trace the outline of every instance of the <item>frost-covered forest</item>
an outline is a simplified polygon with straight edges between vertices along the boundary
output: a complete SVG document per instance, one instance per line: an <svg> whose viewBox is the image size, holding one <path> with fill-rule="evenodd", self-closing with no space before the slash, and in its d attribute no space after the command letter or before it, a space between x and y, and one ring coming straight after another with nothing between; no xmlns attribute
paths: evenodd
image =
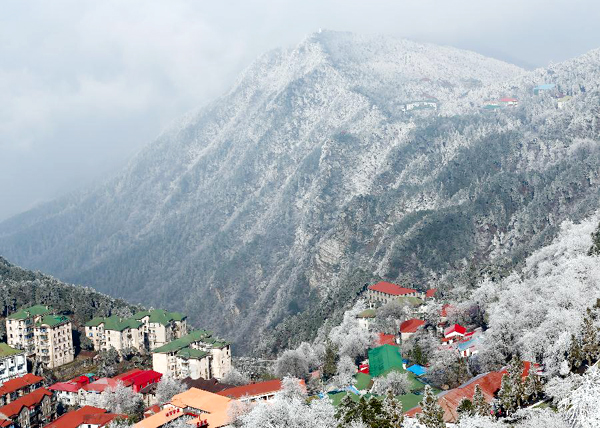
<svg viewBox="0 0 600 428"><path fill-rule="evenodd" d="M311 339L323 324L338 322L365 283L381 278L424 289L431 283L449 291L458 283L457 274L495 271L500 277L519 265L529 254L552 241L564 219L579 221L598 209L600 151L599 146L600 50L532 72L467 51L389 38L324 31L310 36L294 48L266 53L246 70L227 94L173 125L131 161L120 174L100 186L51 202L0 224L0 253L21 266L39 269L71 282L88 284L101 291L136 302L186 311L192 320L236 340L236 352L273 352ZM534 86L548 82L573 98L560 109L553 93L533 94ZM519 98L518 106L486 110L484 106L503 96ZM406 102L435 99L437 109L406 110ZM472 275L469 280L476 283L481 275Z"/></svg>
<svg viewBox="0 0 600 428"><path fill-rule="evenodd" d="M463 402L458 406L459 422L447 426L443 421L444 412L437 405L431 390L426 387L421 404L423 411L416 419L403 416L402 406L395 397L411 389L405 374L395 371L376 379L370 392L380 398L363 395L357 402L348 396L335 408L327 398L307 400L307 395L327 388L336 390L355 383L352 374L356 372L355 359L363 359L365 350L376 339L359 326L356 316L363 308L358 306L345 313L342 323L326 333L322 330L313 344L304 343L296 349L283 352L277 361L278 375L309 379L309 371L322 367L325 385L308 382L307 391L295 389L293 379L288 377L284 385L291 390L280 393L273 404L258 404L237 410L235 427L297 427L310 426L345 428L373 427L436 428L451 426L458 428L592 428L600 425L600 368L600 232L600 214L596 214L578 224L568 221L561 224L559 233L553 241L528 257L523 266L504 278L487 278L471 288L458 287L447 297L454 309L450 317L460 321L472 328L484 328L484 344L480 352L469 359L468 378L505 367L508 372L495 399L489 404L475 391L472 402ZM439 358L439 338L435 345L422 351L431 356L427 382L438 386L440 380L431 375ZM537 377L531 373L522 380L522 359L543 367L543 376ZM410 353L410 343L415 337L429 335L424 329L401 346L403 354ZM499 418L490 416L491 407L511 409ZM445 372L452 371L451 363L446 358L442 363Z"/></svg>

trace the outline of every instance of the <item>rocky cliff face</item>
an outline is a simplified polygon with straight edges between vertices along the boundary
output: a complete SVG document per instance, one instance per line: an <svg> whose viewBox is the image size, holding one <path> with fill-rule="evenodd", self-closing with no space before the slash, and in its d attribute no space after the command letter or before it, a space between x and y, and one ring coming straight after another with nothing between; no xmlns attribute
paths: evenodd
<svg viewBox="0 0 600 428"><path fill-rule="evenodd" d="M123 172L102 186L52 202L0 224L0 253L25 266L40 269L70 281L89 284L102 291L131 300L186 311L196 321L238 341L238 350L247 351L260 342L275 347L311 334L334 310L348 302L363 282L376 277L409 282L420 287L450 271L463 269L473 263L515 262L550 238L561 219L582 217L595 209L598 201L599 130L598 119L599 52L594 52L571 62L528 73L516 67L469 52L401 40L327 32L312 35L294 49L267 53L244 72L229 93L171 127L131 161ZM533 97L531 88L540 83L555 83L575 96L562 110L548 93ZM480 109L486 100L508 95L519 97L520 106L489 112ZM404 111L407 102L436 98L437 110L423 109Z"/></svg>

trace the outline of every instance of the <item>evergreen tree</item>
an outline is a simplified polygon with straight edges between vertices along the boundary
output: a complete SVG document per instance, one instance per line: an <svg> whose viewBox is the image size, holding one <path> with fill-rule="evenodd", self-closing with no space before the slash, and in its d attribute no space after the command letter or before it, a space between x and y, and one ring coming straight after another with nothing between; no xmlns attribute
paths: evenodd
<svg viewBox="0 0 600 428"><path fill-rule="evenodd" d="M419 421L427 428L445 428L446 426L444 419L444 412L437 400L430 386L426 384L424 391L424 396L421 402L422 413L419 416Z"/></svg>
<svg viewBox="0 0 600 428"><path fill-rule="evenodd" d="M462 398L457 407L457 413L461 416L459 417L468 416L473 416L474 414L474 406L472 401L467 398Z"/></svg>
<svg viewBox="0 0 600 428"><path fill-rule="evenodd" d="M512 395L512 402L511 409L515 410L521 407L523 395L524 395L524 384L522 378L524 366L523 362L517 354L514 354L511 360L507 369L509 378Z"/></svg>
<svg viewBox="0 0 600 428"><path fill-rule="evenodd" d="M473 397L473 402L474 414L481 416L489 416L490 414L491 407L486 401L482 390L481 389L480 384L476 385Z"/></svg>
<svg viewBox="0 0 600 428"><path fill-rule="evenodd" d="M361 417L359 409L359 403L356 403L351 397L348 393L341 401L339 405L336 410L335 417L339 421L338 428L342 428L355 421L359 420ZM361 402L365 402L364 397L361 397ZM363 403L364 406L367 403Z"/></svg>
<svg viewBox="0 0 600 428"><path fill-rule="evenodd" d="M583 363L584 357L582 349L580 340L573 334L571 336L571 343L568 354L567 359L569 363L570 367L573 372L580 368Z"/></svg>
<svg viewBox="0 0 600 428"><path fill-rule="evenodd" d="M336 374L337 368L337 362L338 358L336 350L331 342L327 342L323 367L323 377L325 381L329 380Z"/></svg>
<svg viewBox="0 0 600 428"><path fill-rule="evenodd" d="M383 410L387 423L390 428L395 428L400 427L404 420L402 404L398 401L390 389L387 394L383 402Z"/></svg>
<svg viewBox="0 0 600 428"><path fill-rule="evenodd" d="M600 354L600 345L598 339L598 332L594 322L594 315L589 307L583 321L582 336L582 355L588 366L592 365L597 361Z"/></svg>
<svg viewBox="0 0 600 428"><path fill-rule="evenodd" d="M595 232L592 233L592 245L588 252L588 255L592 256L593 255L597 256L600 255L600 225L599 223L598 227Z"/></svg>
<svg viewBox="0 0 600 428"><path fill-rule="evenodd" d="M502 375L501 387L498 393L498 398L500 406L503 408L506 414L510 414L514 409L514 394L512 386L511 378L506 374Z"/></svg>

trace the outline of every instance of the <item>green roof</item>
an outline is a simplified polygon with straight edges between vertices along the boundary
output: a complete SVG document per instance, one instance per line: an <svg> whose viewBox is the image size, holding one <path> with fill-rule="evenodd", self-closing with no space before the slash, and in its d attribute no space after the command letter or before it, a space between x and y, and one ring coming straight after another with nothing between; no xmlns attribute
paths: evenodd
<svg viewBox="0 0 600 428"><path fill-rule="evenodd" d="M27 308L23 308L16 312L8 316L9 319L15 319L22 320L34 317L40 315L49 314L51 311L47 306L41 305L36 305Z"/></svg>
<svg viewBox="0 0 600 428"><path fill-rule="evenodd" d="M7 357L18 354L23 353L23 351L15 349L9 346L8 344L4 343L0 343L0 357Z"/></svg>
<svg viewBox="0 0 600 428"><path fill-rule="evenodd" d="M403 303L413 306L419 306L423 304L424 304L424 302L421 298L414 296L401 296L403 297L398 297L398 302Z"/></svg>
<svg viewBox="0 0 600 428"><path fill-rule="evenodd" d="M164 310L160 309L154 309L149 311L141 311L135 314L133 318L138 321L147 316L149 317L149 323L159 323L163 325L167 325L173 321L181 321L187 317L181 313L175 312L168 312Z"/></svg>
<svg viewBox="0 0 600 428"><path fill-rule="evenodd" d="M373 385L372 378L369 374L361 373L363 372L359 372L355 374L356 383L355 386L358 390L369 390L372 386Z"/></svg>
<svg viewBox="0 0 600 428"><path fill-rule="evenodd" d="M372 377L376 377L387 372L391 369L395 369L404 373L403 362L399 347L386 344L370 350L368 351L369 367L369 373Z"/></svg>
<svg viewBox="0 0 600 428"><path fill-rule="evenodd" d="M189 347L189 345L195 342L201 342L209 344L217 348L222 347L229 343L213 338L211 332L204 330L196 330L191 332L187 335L172 341L152 351L156 353L172 353Z"/></svg>
<svg viewBox="0 0 600 428"><path fill-rule="evenodd" d="M376 311L373 309L366 309L358 314L357 317L360 318L374 318L376 315Z"/></svg>
<svg viewBox="0 0 600 428"><path fill-rule="evenodd" d="M204 351L195 349L190 347L189 347L182 349L177 352L177 356L179 356L185 359L199 359L204 357L209 354L208 353Z"/></svg>
<svg viewBox="0 0 600 428"><path fill-rule="evenodd" d="M132 318L121 318L117 316L112 316L104 318L99 317L95 318L84 324L89 327L96 327L103 323L104 323L104 330L122 331L130 328L138 328L144 324Z"/></svg>
<svg viewBox="0 0 600 428"><path fill-rule="evenodd" d="M53 327L69 322L71 322L69 318L63 315L46 315L36 322L36 326L47 325Z"/></svg>

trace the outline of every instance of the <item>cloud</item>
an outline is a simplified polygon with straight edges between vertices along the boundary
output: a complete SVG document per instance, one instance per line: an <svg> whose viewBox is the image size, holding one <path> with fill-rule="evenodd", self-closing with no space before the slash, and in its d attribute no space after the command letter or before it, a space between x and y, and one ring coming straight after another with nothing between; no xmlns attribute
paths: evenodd
<svg viewBox="0 0 600 428"><path fill-rule="evenodd" d="M8 0L2 3L0 14L0 180L4 193L0 209L0 219L29 208L37 202L49 199L103 177L116 168L171 121L192 109L201 106L228 89L239 72L257 56L268 49L296 44L309 33L321 27L334 30L387 34L467 48L527 65L540 65L578 55L600 44L598 28L593 18L600 15L600 5L590 1L540 1L390 0L217 1L87 0L27 1Z"/></svg>

